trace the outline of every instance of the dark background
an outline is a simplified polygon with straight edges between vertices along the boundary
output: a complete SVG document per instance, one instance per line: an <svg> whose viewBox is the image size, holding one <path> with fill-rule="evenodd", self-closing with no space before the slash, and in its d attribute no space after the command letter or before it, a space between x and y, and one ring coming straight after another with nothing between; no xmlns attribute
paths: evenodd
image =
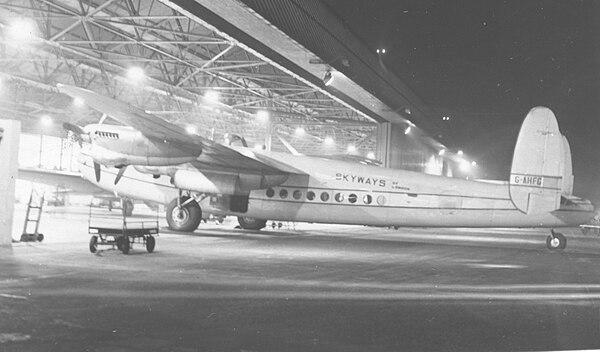
<svg viewBox="0 0 600 352"><path fill-rule="evenodd" d="M600 184L596 179L600 172L600 103L600 1L515 1L465 0L438 1L416 0L380 0L372 1L350 0L322 0L370 49L385 48L387 53L382 56L382 64L398 76L438 114L434 117L443 132L438 138L449 147L462 150L479 163L481 178L508 179L513 149L522 120L530 108L541 105L551 108L557 116L560 128L571 144L575 177L575 194L591 199L600 205ZM450 121L442 121L442 116L450 116Z"/></svg>

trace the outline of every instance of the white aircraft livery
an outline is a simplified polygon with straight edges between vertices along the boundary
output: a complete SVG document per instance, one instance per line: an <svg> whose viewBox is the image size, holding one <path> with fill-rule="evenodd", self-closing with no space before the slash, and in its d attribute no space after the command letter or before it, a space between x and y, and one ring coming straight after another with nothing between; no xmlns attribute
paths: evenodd
<svg viewBox="0 0 600 352"><path fill-rule="evenodd" d="M590 201L572 195L573 180L570 149L567 141L560 132L553 112L544 106L530 109L522 125L515 148L509 182L476 181L445 177L327 158L285 154L224 145L187 133L184 129L130 105L81 88L58 84L58 91L84 100L88 106L105 114L126 125L91 124L82 128L68 123L64 126L75 133L82 143L81 172L86 179L102 188L124 196L167 204L166 220L173 230L194 231L200 223L202 212L200 205L208 202L211 209L225 215L237 216L241 227L248 229L262 229L267 220L405 227L541 227L554 228L579 225L588 222L595 212ZM565 249L566 237L552 230L546 241L549 249Z"/></svg>

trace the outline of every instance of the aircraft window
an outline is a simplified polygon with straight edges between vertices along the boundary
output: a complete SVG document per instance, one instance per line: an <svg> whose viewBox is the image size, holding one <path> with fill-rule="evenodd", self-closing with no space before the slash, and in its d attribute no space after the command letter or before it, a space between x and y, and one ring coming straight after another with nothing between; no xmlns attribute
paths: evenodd
<svg viewBox="0 0 600 352"><path fill-rule="evenodd" d="M295 190L293 193L293 198L297 200L301 199L302 196L302 192L299 190Z"/></svg>
<svg viewBox="0 0 600 352"><path fill-rule="evenodd" d="M372 196L368 194L363 197L363 200L366 205L367 204L371 204L372 202Z"/></svg>
<svg viewBox="0 0 600 352"><path fill-rule="evenodd" d="M308 191L306 196L308 200L312 201L313 200L315 199L315 193L312 191Z"/></svg>
<svg viewBox="0 0 600 352"><path fill-rule="evenodd" d="M355 194L350 194L348 197L348 201L351 203L356 203L357 199L357 195Z"/></svg>
<svg viewBox="0 0 600 352"><path fill-rule="evenodd" d="M325 192L322 192L320 196L320 199L324 202L328 201L329 199L329 194Z"/></svg>
<svg viewBox="0 0 600 352"><path fill-rule="evenodd" d="M267 189L266 193L267 197L271 198L275 195L275 191L273 189L269 188L270 189Z"/></svg>
<svg viewBox="0 0 600 352"><path fill-rule="evenodd" d="M344 199L344 195L341 193L336 193L335 196L335 200L338 202L342 202Z"/></svg>
<svg viewBox="0 0 600 352"><path fill-rule="evenodd" d="M286 199L288 195L288 191L286 189L282 189L279 193L279 194L282 199Z"/></svg>
<svg viewBox="0 0 600 352"><path fill-rule="evenodd" d="M380 205L384 205L386 204L386 200L385 196L381 195L377 197L377 203Z"/></svg>

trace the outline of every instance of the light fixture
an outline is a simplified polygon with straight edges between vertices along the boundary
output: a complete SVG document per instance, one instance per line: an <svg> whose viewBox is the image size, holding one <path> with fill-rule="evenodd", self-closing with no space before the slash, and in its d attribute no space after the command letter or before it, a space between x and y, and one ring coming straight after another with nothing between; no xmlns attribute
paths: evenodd
<svg viewBox="0 0 600 352"><path fill-rule="evenodd" d="M386 53L386 49L384 48L379 49L379 48L376 50L377 54L384 54Z"/></svg>
<svg viewBox="0 0 600 352"><path fill-rule="evenodd" d="M408 125L405 130L404 133L406 135L408 135L410 133L412 126L410 125Z"/></svg>
<svg viewBox="0 0 600 352"><path fill-rule="evenodd" d="M470 172L471 168L471 163L465 160L461 160L459 163L459 167L461 172L466 173Z"/></svg>
<svg viewBox="0 0 600 352"><path fill-rule="evenodd" d="M477 162L476 161L472 161L471 164L473 167L477 166Z"/></svg>
<svg viewBox="0 0 600 352"><path fill-rule="evenodd" d="M347 151L350 153L352 153L356 152L356 146L355 146L351 144L350 143L347 147Z"/></svg>
<svg viewBox="0 0 600 352"><path fill-rule="evenodd" d="M334 144L334 140L331 136L327 136L326 138L325 136L324 143L327 145L332 145Z"/></svg>
<svg viewBox="0 0 600 352"><path fill-rule="evenodd" d="M439 156L443 156L446 152L446 151L445 149L441 149L438 153Z"/></svg>
<svg viewBox="0 0 600 352"><path fill-rule="evenodd" d="M305 129L302 127L297 127L295 130L295 135L301 137L299 136L304 136L305 134Z"/></svg>
<svg viewBox="0 0 600 352"><path fill-rule="evenodd" d="M259 110L256 114L257 120L262 123L265 123L269 121L269 115L268 111L263 110Z"/></svg>
<svg viewBox="0 0 600 352"><path fill-rule="evenodd" d="M328 70L325 74L323 78L323 82L325 86L329 86L333 81L334 78L331 70Z"/></svg>
<svg viewBox="0 0 600 352"><path fill-rule="evenodd" d="M40 121L43 126L48 126L52 125L53 121L51 117L48 115L43 115L42 117L41 115Z"/></svg>
<svg viewBox="0 0 600 352"><path fill-rule="evenodd" d="M458 150L457 155L462 156L464 154L462 150Z"/></svg>
<svg viewBox="0 0 600 352"><path fill-rule="evenodd" d="M6 35L6 39L15 43L19 45L28 43L32 41L36 37L37 29L35 22L31 20L23 18L14 19L7 27L5 31Z"/></svg>
<svg viewBox="0 0 600 352"><path fill-rule="evenodd" d="M186 125L186 132L189 134L197 134L197 129L196 127L192 125L188 125L187 127Z"/></svg>
<svg viewBox="0 0 600 352"><path fill-rule="evenodd" d="M367 158L371 159L375 159L375 153L371 151L371 153L370 151L367 155Z"/></svg>
<svg viewBox="0 0 600 352"><path fill-rule="evenodd" d="M209 90L204 94L204 98L207 102L214 103L215 103L219 102L219 94L218 92L213 90Z"/></svg>
<svg viewBox="0 0 600 352"><path fill-rule="evenodd" d="M133 66L127 69L127 77L132 84L138 84L142 82L145 78L146 77L144 69L140 67L136 66Z"/></svg>

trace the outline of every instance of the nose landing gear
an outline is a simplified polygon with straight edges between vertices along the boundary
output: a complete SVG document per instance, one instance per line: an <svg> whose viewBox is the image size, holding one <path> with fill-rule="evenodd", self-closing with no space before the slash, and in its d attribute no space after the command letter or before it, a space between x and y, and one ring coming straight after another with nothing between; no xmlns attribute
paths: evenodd
<svg viewBox="0 0 600 352"><path fill-rule="evenodd" d="M567 244L567 240L565 236L563 234L556 232L552 229L551 234L547 237L546 242L547 248L553 251L558 250L556 251L561 251L565 249Z"/></svg>

